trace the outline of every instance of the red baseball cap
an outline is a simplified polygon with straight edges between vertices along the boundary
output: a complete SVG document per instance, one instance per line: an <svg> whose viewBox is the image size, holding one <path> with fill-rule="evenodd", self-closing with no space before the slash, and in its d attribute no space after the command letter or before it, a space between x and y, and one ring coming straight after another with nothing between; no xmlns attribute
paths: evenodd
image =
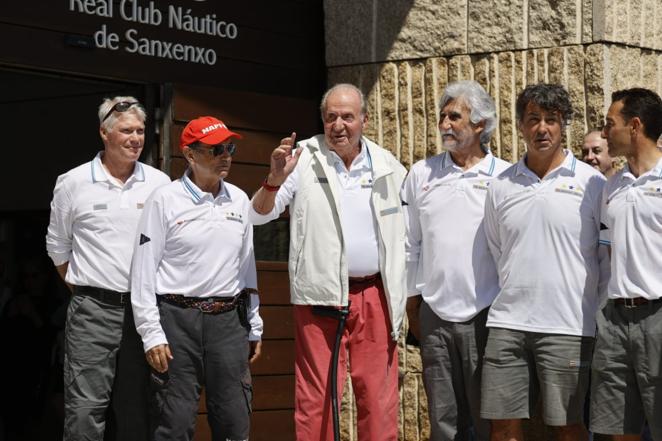
<svg viewBox="0 0 662 441"><path fill-rule="evenodd" d="M180 143L180 149L197 141L210 145L213 145L221 143L229 138L234 137L241 139L242 136L229 130L227 126L222 121L210 116L204 116L191 120L186 126L181 134Z"/></svg>

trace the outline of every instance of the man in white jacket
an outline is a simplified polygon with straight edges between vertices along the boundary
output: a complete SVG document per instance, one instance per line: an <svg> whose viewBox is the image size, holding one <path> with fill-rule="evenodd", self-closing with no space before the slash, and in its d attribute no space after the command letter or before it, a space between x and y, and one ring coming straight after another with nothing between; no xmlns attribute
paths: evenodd
<svg viewBox="0 0 662 441"><path fill-rule="evenodd" d="M332 440L332 428L329 372L337 325L336 319L313 314L313 306L350 307L346 327L343 333L339 359L338 396L342 395L348 357L357 407L359 440L396 440L398 431L398 368L397 343L405 307L405 227L399 192L406 173L404 168L389 152L362 136L367 117L363 95L354 85L339 84L327 91L320 104L325 133L303 141L294 149L296 134L284 138L272 154L270 171L261 188L253 198L250 212L252 223L263 224L278 217L290 205L290 238L289 271L296 332L295 391L295 427L297 440Z"/></svg>

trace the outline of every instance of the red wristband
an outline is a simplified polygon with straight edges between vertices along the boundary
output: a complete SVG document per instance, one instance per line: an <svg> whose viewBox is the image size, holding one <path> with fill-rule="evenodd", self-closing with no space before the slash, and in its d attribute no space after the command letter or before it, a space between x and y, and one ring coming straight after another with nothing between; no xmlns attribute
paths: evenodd
<svg viewBox="0 0 662 441"><path fill-rule="evenodd" d="M268 178L265 178L262 184L262 188L270 192L275 192L279 190L280 186L281 185L275 186L269 185L267 181Z"/></svg>

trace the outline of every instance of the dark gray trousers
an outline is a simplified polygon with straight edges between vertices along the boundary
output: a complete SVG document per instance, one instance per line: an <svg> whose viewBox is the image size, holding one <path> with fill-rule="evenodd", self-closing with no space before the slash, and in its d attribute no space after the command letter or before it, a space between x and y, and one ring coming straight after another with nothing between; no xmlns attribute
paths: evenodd
<svg viewBox="0 0 662 441"><path fill-rule="evenodd" d="M148 413L149 381L149 370L139 336L136 332L130 303L124 307L106 304L94 298L82 295L74 295L70 301L65 334L64 394L65 404L64 441L148 441L150 437Z"/></svg>
<svg viewBox="0 0 662 441"><path fill-rule="evenodd" d="M109 405L116 368L117 355L121 341L124 307L105 304L96 299L80 295L74 295L69 303L65 333L64 390L64 441L103 441L106 422L106 412Z"/></svg>
<svg viewBox="0 0 662 441"><path fill-rule="evenodd" d="M122 335L117 361L117 369L114 381L111 399L111 410L108 415L104 441L147 441L151 440L149 405L150 389L149 385L150 369L145 356L142 341L136 330L131 306L128 302L125 308Z"/></svg>
<svg viewBox="0 0 662 441"><path fill-rule="evenodd" d="M252 388L248 360L249 352L248 331L240 322L237 310L216 314L206 314L194 308L184 308L161 302L159 306L161 323L173 356L166 376L160 376L164 383L153 382L156 391L158 414L155 441L188 441L193 439L196 418L201 389L205 387L208 420L214 441L230 441L247 440L249 435Z"/></svg>
<svg viewBox="0 0 662 441"><path fill-rule="evenodd" d="M421 351L423 366L423 376L428 402L431 432L430 441L463 441L474 439L481 441L489 441L489 422L480 418L481 371L488 331L486 327L487 308L469 321L460 323L445 321L435 314L424 301L420 309ZM471 437L471 428L475 431L475 438Z"/></svg>

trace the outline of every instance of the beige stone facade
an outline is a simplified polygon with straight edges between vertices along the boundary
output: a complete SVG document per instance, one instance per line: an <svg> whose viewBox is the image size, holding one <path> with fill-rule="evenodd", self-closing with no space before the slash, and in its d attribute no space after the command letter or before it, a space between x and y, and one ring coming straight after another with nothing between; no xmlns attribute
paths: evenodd
<svg viewBox="0 0 662 441"><path fill-rule="evenodd" d="M542 82L562 83L570 92L576 112L565 134L565 145L576 152L587 129L600 128L613 91L633 86L647 87L662 95L662 0L325 0L326 48L328 83L350 82L359 86L368 97L369 123L366 134L394 153L407 167L423 158L440 152L436 104L446 84L459 79L474 79L483 85L496 101L499 124L492 139L492 151L513 163L525 153L525 146L516 129L515 106L516 95L527 85ZM426 440L429 436L425 394L422 386L420 357L415 348L401 346L401 440L412 441ZM349 392L344 399L343 427L345 440L356 440L352 399Z"/></svg>

